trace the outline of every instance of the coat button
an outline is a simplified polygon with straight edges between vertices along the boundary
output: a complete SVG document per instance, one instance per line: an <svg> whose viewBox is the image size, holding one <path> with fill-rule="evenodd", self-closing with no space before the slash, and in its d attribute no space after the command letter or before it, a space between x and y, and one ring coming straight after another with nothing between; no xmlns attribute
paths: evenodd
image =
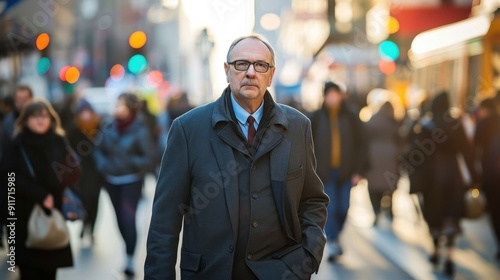
<svg viewBox="0 0 500 280"><path fill-rule="evenodd" d="M247 260L250 261L254 260L253 259L253 255L249 254L247 256Z"/></svg>
<svg viewBox="0 0 500 280"><path fill-rule="evenodd" d="M252 171L255 171L256 169L256 165L252 165L251 167Z"/></svg>
<svg viewBox="0 0 500 280"><path fill-rule="evenodd" d="M256 193L253 193L252 196L253 199L258 199L259 197L260 196Z"/></svg>
<svg viewBox="0 0 500 280"><path fill-rule="evenodd" d="M253 221L252 223L252 227L255 228L257 228L259 225L257 221Z"/></svg>
<svg viewBox="0 0 500 280"><path fill-rule="evenodd" d="M234 250L234 246L232 245L230 245L228 249L229 253L232 253Z"/></svg>

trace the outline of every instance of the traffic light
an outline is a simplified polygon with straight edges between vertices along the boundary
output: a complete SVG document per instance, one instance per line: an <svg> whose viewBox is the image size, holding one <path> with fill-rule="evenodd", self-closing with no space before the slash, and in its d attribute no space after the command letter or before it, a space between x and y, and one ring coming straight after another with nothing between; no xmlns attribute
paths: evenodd
<svg viewBox="0 0 500 280"><path fill-rule="evenodd" d="M146 70L148 64L146 59L143 54L145 45L147 41L147 35L142 31L139 30L132 33L129 37L129 43L130 47L134 50L134 54L130 58L128 61L128 69L131 73L135 74L139 74Z"/></svg>
<svg viewBox="0 0 500 280"><path fill-rule="evenodd" d="M400 50L397 44L390 40L383 40L378 46L378 51L380 58L378 65L380 71L384 74L389 75L395 73L397 66L395 62L397 61L400 55ZM389 16L386 21L386 27L387 33L391 35L397 33L399 29L399 23L397 19L391 16Z"/></svg>
<svg viewBox="0 0 500 280"><path fill-rule="evenodd" d="M48 71L50 69L51 63L48 54L48 48L50 41L50 37L48 33L42 33L37 36L36 41L36 48L40 51L41 55L41 56L38 62L37 67L38 73L41 75L45 75Z"/></svg>
<svg viewBox="0 0 500 280"><path fill-rule="evenodd" d="M394 61L398 59L400 54L399 47L394 42L389 40L385 40L379 44L378 50L381 58L387 60Z"/></svg>

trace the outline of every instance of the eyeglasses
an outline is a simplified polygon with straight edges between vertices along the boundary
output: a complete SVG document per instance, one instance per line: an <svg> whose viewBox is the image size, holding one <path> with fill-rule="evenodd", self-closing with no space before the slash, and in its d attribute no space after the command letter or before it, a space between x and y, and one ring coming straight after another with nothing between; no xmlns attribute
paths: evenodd
<svg viewBox="0 0 500 280"><path fill-rule="evenodd" d="M246 71L249 69L250 65L253 65L255 71L261 73L266 73L269 69L275 67L266 62L262 61L251 62L246 60L236 60L232 62L228 62L228 64L233 64L234 68L238 71Z"/></svg>

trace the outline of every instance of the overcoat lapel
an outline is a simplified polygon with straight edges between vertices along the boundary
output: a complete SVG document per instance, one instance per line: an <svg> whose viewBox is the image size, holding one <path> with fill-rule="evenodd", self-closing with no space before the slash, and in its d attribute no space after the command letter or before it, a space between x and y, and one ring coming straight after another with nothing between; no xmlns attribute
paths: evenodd
<svg viewBox="0 0 500 280"><path fill-rule="evenodd" d="M270 162L271 186L277 210L281 226L286 234L291 240L295 240L291 231L286 213L287 213L286 188L286 176L288 169L288 164L290 156L291 148L290 140L286 139L281 134L281 140L271 147Z"/></svg>
<svg viewBox="0 0 500 280"><path fill-rule="evenodd" d="M227 209L230 217L234 238L236 238L238 233L239 205L239 191L237 174L231 171L226 170L228 162L235 161L233 150L233 148L239 151L245 147L240 147L241 140L234 130L230 127L230 123L227 123L220 131L218 137L211 138L211 143L220 172L228 176L221 176L223 183Z"/></svg>

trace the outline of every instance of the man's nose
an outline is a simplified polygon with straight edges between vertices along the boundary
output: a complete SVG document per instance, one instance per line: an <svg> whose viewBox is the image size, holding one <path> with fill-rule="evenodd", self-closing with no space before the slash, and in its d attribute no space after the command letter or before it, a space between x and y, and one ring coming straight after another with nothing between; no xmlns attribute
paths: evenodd
<svg viewBox="0 0 500 280"><path fill-rule="evenodd" d="M253 78L256 74L256 72L252 63L251 65L250 63L249 67L246 72L246 77Z"/></svg>

